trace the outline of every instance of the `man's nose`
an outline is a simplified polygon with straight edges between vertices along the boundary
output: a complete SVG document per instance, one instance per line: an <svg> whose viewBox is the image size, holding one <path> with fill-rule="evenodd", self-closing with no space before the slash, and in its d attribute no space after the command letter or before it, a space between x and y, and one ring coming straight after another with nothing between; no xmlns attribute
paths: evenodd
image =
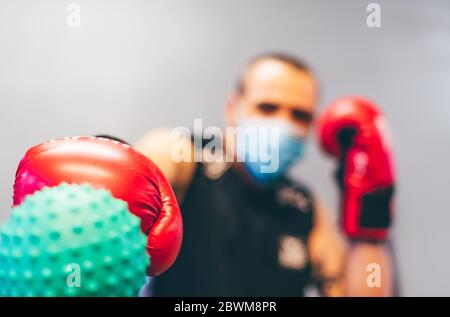
<svg viewBox="0 0 450 317"><path fill-rule="evenodd" d="M280 111L279 112L279 117L290 122L291 121L293 120L292 115L292 110L288 107L281 107Z"/></svg>

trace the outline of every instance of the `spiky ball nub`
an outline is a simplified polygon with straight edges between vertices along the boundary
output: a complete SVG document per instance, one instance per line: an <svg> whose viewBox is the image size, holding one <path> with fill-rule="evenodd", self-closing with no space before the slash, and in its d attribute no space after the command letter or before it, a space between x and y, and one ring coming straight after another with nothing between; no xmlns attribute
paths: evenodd
<svg viewBox="0 0 450 317"><path fill-rule="evenodd" d="M13 209L10 217L0 228L0 296L136 296L145 281L146 271L149 260L146 250L146 237L140 230L140 220L130 213L125 202L114 198L108 191L94 188L89 185L76 185L62 184L56 187L47 188L28 196L21 205Z"/></svg>

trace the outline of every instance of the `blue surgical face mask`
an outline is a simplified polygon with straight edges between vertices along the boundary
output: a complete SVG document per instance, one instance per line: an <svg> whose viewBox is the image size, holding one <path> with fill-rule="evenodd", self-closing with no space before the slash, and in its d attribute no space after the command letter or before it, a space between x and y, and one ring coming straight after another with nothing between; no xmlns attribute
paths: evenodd
<svg viewBox="0 0 450 317"><path fill-rule="evenodd" d="M236 152L237 160L242 163L245 168L255 181L262 183L268 183L276 180L286 174L287 170L303 156L306 144L304 134L286 121L278 119L262 118L256 118L254 119L243 119L238 122Z"/></svg>

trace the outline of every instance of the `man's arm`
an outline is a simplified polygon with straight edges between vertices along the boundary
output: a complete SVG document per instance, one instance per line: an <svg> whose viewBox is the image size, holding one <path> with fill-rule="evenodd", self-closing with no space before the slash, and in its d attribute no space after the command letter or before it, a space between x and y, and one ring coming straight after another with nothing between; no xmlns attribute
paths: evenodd
<svg viewBox="0 0 450 317"><path fill-rule="evenodd" d="M352 242L348 257L345 274L347 282L347 296L380 297L393 296L394 290L392 260L392 255L388 246L385 242L370 243L370 242L359 242Z"/></svg>
<svg viewBox="0 0 450 317"><path fill-rule="evenodd" d="M322 294L326 296L346 296L345 263L348 252L348 247L344 238L339 229L335 220L331 216L327 209L321 201L315 200L315 207L314 227L309 239L309 249L313 271L313 275L316 280Z"/></svg>
<svg viewBox="0 0 450 317"><path fill-rule="evenodd" d="M181 201L192 179L195 169L195 163L193 159L194 149L192 142L188 137L178 134L173 134L171 129L165 128L159 128L151 131L142 137L134 146L134 148L150 158L160 169L171 184L173 188L178 200ZM181 151L185 156L185 160L179 161Z"/></svg>
<svg viewBox="0 0 450 317"><path fill-rule="evenodd" d="M309 240L309 246L314 276L317 280L323 295L328 296L372 297L379 296L393 296L394 290L392 254L386 242L367 242L359 241L347 242L336 222L330 214L328 210L321 201L316 201L315 224Z"/></svg>

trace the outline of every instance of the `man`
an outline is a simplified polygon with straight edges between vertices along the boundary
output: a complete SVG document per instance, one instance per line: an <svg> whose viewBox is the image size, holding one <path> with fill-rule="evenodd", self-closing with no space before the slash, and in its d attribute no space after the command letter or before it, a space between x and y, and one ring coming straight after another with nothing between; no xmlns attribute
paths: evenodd
<svg viewBox="0 0 450 317"><path fill-rule="evenodd" d="M224 148L234 159L232 163L220 161L210 163L189 161L176 162L171 155L176 145L170 130L152 131L136 144L136 148L151 158L159 166L171 183L181 204L185 234L179 257L171 269L153 281L152 288L155 296L303 296L306 287L314 282L325 296L363 295L391 295L389 259L382 245L361 243L354 244L348 253L348 245L322 203L303 185L289 180L284 176L291 166L303 156L305 143L312 128L318 89L316 79L310 69L301 61L292 57L278 54L258 56L251 61L242 74L237 89L229 99L225 114L227 126L254 129L257 135L262 128L277 132L276 139L269 138L265 146L280 154L276 159L276 168L268 173L260 172L264 162L248 159L255 154L245 132L237 132L237 143L226 137ZM383 263L381 288L370 288L367 283L367 265L372 262ZM187 138L182 141L195 151L193 142Z"/></svg>

